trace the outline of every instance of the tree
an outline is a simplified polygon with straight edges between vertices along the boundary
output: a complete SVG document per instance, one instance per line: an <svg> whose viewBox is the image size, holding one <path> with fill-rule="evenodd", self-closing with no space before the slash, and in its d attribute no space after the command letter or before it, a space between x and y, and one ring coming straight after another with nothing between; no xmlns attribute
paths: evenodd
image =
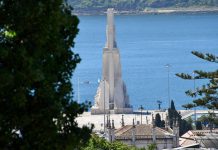
<svg viewBox="0 0 218 150"><path fill-rule="evenodd" d="M183 105L183 107L190 109L190 108L197 107L201 107L208 108L209 110L208 122L210 127L210 130L212 130L212 126L216 123L216 117L212 110L217 109L218 109L218 70L213 71L209 72L199 70L195 70L194 73L196 74L193 78L191 75L182 73L178 74L175 74L179 77L186 80L193 80L204 79L208 80L209 83L200 87L193 91L191 90L186 91L186 94L191 97L195 98L195 100L193 100L193 103L191 103ZM196 51L192 51L192 54L199 58L209 62L218 63L218 57L212 54L207 53L205 54Z"/></svg>
<svg viewBox="0 0 218 150"><path fill-rule="evenodd" d="M175 101L171 100L171 108L172 110L176 110L175 107L174 102Z"/></svg>
<svg viewBox="0 0 218 150"><path fill-rule="evenodd" d="M211 115L212 113L212 111L210 110L218 109L218 70L213 71L209 72L199 70L195 70L194 73L197 75L193 77L191 75L182 73L178 74L175 74L179 77L183 79L189 80L204 79L208 80L210 82L209 83L200 87L193 91L191 90L186 91L186 94L191 97L195 98L195 100L193 100L193 103L183 105L183 107L187 108L200 107L208 108L209 110L209 118L208 116L210 126L210 130L212 130L212 126L216 123L215 114ZM200 58L209 62L218 63L218 57L212 54L208 53L204 54L197 51L192 51L192 54ZM201 98L196 98L197 96Z"/></svg>
<svg viewBox="0 0 218 150"><path fill-rule="evenodd" d="M161 127L165 127L165 121L163 120L161 120Z"/></svg>
<svg viewBox="0 0 218 150"><path fill-rule="evenodd" d="M214 116L216 115L213 113L209 113L209 115L203 115L199 118L196 120L203 123L202 124L206 125L205 126L209 124L210 124L211 121L214 121L214 123L217 127L218 125L218 118Z"/></svg>
<svg viewBox="0 0 218 150"><path fill-rule="evenodd" d="M192 125L193 124L193 120L191 116L190 116L186 119L187 123L188 123Z"/></svg>
<svg viewBox="0 0 218 150"><path fill-rule="evenodd" d="M147 150L156 150L157 149L157 145L155 144L150 144L147 146Z"/></svg>
<svg viewBox="0 0 218 150"><path fill-rule="evenodd" d="M196 130L202 130L202 125L200 121L197 121L196 124Z"/></svg>
<svg viewBox="0 0 218 150"><path fill-rule="evenodd" d="M173 128L173 124L175 121L176 119L179 123L179 130L180 128L179 132L181 132L178 134L182 135L188 131L192 129L191 123L190 125L186 120L183 120L179 112L177 112L177 111L174 104L173 99L171 102L171 108L168 109L169 121L170 127Z"/></svg>
<svg viewBox="0 0 218 150"><path fill-rule="evenodd" d="M172 128L173 127L173 123L175 119L180 119L181 117L175 108L174 102L175 101L171 100L171 106L168 110L169 118L170 127Z"/></svg>
<svg viewBox="0 0 218 150"><path fill-rule="evenodd" d="M88 145L84 148L81 150L145 150L145 148L138 148L133 146L129 146L118 141L112 142L111 143L106 140L102 138L97 136L98 135L92 135L91 139L89 141Z"/></svg>
<svg viewBox="0 0 218 150"><path fill-rule="evenodd" d="M161 127L161 117L159 113L158 112L155 116L155 124L157 127Z"/></svg>
<svg viewBox="0 0 218 150"><path fill-rule="evenodd" d="M159 113L158 112L155 116L155 122L154 120L155 126L160 127L165 127L165 121L160 119L162 118L161 117Z"/></svg>
<svg viewBox="0 0 218 150"><path fill-rule="evenodd" d="M198 117L197 121L202 123L204 126L208 126L210 129L211 131L214 126L217 127L218 127L218 119L214 113L213 112L209 112L209 114L207 115L202 115L199 119Z"/></svg>
<svg viewBox="0 0 218 150"><path fill-rule="evenodd" d="M74 53L71 49L74 45L74 39L79 31L77 27L79 22L78 18L71 13L72 8L67 5L67 3L60 0L16 0L0 0L0 141L1 149L68 149L78 148L86 143L90 137L91 129L87 127L79 128L75 120L76 117L88 108L86 104L78 104L73 100L72 85L70 80L76 66L80 61L79 55Z"/></svg>
<svg viewBox="0 0 218 150"><path fill-rule="evenodd" d="M190 90L186 91L186 93L188 96L195 97L200 96L200 98L195 99L192 104L188 104L184 105L184 107L189 108L200 106L198 107L204 107L210 109L218 109L218 91L217 93L218 85L218 70L212 71L213 72L208 72L196 70L193 72L197 75L193 77L191 75L182 73L178 74L175 74L179 77L183 79L190 80L201 79L205 79L209 80L209 83L199 88L198 88L194 91ZM192 51L192 54L204 60L215 63L218 63L218 57L212 54L207 53L205 54L196 51Z"/></svg>

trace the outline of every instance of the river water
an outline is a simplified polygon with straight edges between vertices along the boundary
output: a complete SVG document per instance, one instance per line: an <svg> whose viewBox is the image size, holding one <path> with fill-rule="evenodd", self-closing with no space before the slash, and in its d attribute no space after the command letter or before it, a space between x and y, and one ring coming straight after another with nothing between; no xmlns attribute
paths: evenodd
<svg viewBox="0 0 218 150"><path fill-rule="evenodd" d="M182 109L181 105L192 101L192 98L186 96L185 91L194 88L194 81L189 81L181 79L175 76L176 73L187 73L192 74L193 70L204 70L211 71L217 69L217 64L207 62L198 58L191 54L191 51L196 50L203 52L213 53L218 55L218 14L168 14L154 15L151 14L147 15L121 15L115 16L116 36L117 44L120 51L121 58L122 74L123 79L126 84L131 103L136 110L141 104L146 109L157 109L157 100L162 102L161 108L167 108L169 97L174 100L177 109ZM98 79L101 79L102 63L102 54L106 39L106 16L79 16L80 22L79 27L80 31L76 39L76 44L73 50L81 56L82 60L76 69L72 80L74 88L74 99L82 102L89 99L93 104L98 84ZM203 80L195 80L195 86L197 87L208 81ZM169 74L169 89L168 86L168 69L164 66L170 63Z"/></svg>

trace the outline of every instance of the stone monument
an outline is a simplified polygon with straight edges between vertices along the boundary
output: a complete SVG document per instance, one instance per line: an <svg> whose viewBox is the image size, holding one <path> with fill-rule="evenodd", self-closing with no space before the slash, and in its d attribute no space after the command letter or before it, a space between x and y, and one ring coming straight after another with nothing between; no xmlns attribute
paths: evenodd
<svg viewBox="0 0 218 150"><path fill-rule="evenodd" d="M99 84L95 98L95 102L94 106L92 106L91 110L91 114L95 114L112 113L116 114L121 113L132 113L132 107L129 103L129 99L126 88L125 84L122 79L121 72L121 67L119 50L118 50L115 38L114 14L114 9L111 8L107 10L107 27L106 31L107 35L107 41L105 46L103 50L103 60L102 79Z"/></svg>

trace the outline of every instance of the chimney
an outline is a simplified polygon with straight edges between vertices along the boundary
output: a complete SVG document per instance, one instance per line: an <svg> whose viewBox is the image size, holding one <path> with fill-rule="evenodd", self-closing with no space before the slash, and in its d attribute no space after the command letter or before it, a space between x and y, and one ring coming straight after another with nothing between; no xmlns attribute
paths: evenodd
<svg viewBox="0 0 218 150"><path fill-rule="evenodd" d="M165 128L168 129L169 127L169 118L167 114L166 113L165 124Z"/></svg>
<svg viewBox="0 0 218 150"><path fill-rule="evenodd" d="M135 140L136 129L134 121L134 119L133 119L132 132L132 145L135 145L135 142L136 138Z"/></svg>
<svg viewBox="0 0 218 150"><path fill-rule="evenodd" d="M125 126L124 119L124 115L122 115L121 124L122 127Z"/></svg>
<svg viewBox="0 0 218 150"><path fill-rule="evenodd" d="M107 118L106 121L107 119L106 123L106 127L107 129L109 124L107 123L109 122L108 119L108 115L105 117Z"/></svg>
<svg viewBox="0 0 218 150"><path fill-rule="evenodd" d="M112 120L112 125L110 138L110 142L113 142L115 139L115 131L114 120Z"/></svg>
<svg viewBox="0 0 218 150"><path fill-rule="evenodd" d="M153 113L152 115L152 137L153 143L156 143L156 129Z"/></svg>
<svg viewBox="0 0 218 150"><path fill-rule="evenodd" d="M146 115L146 123L148 126L148 117Z"/></svg>
<svg viewBox="0 0 218 150"><path fill-rule="evenodd" d="M178 147L179 145L179 119L177 118L175 118L173 122L173 131L174 137L173 142L174 144L173 143L174 147Z"/></svg>

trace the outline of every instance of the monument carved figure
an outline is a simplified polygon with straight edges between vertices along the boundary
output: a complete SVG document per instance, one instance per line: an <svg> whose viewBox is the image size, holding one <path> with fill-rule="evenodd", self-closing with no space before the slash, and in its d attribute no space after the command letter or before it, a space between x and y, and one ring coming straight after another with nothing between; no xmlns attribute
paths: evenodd
<svg viewBox="0 0 218 150"><path fill-rule="evenodd" d="M102 75L102 79L99 84L95 98L95 103L93 107L92 105L91 112L93 114L114 113L130 113L132 112L132 108L129 102L129 96L128 96L125 84L122 79L121 70L120 56L119 51L117 47L115 36L114 15L114 10L111 8L107 10L107 27L106 31L107 37L107 41L105 46L103 50L103 58Z"/></svg>

